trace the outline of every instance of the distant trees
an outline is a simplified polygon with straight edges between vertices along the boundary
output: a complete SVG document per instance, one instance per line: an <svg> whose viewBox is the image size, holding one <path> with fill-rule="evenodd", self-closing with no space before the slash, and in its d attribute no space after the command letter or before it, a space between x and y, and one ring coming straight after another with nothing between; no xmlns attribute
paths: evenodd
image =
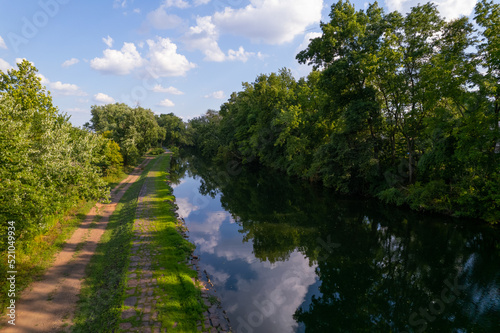
<svg viewBox="0 0 500 333"><path fill-rule="evenodd" d="M190 121L193 143L207 156L216 156L220 159L234 158L246 163L255 162L305 178L321 180L324 184L341 192L374 195L387 202L406 204L415 209L433 210L450 214L479 217L491 221L500 221L500 80L500 5L482 0L475 7L475 17L479 31L464 17L447 22L440 17L435 5L430 3L414 7L406 16L394 11L387 14L375 3L358 12L349 1L340 1L332 5L329 22L321 24L322 36L312 40L307 48L297 55L298 62L312 64L315 70L306 78L296 81L287 69L268 75L259 75L253 83L244 83L242 91L233 94L218 112L211 111L204 116Z"/></svg>
<svg viewBox="0 0 500 333"><path fill-rule="evenodd" d="M92 116L90 121L83 126L112 139L119 145L124 161L125 165L132 165L136 163L137 159L149 149L153 147L172 146L179 147L190 143L190 138L187 133L187 126L181 119L172 113L166 114L156 115L149 109L145 109L139 106L134 108L130 107L125 104L116 103L102 106L92 106L91 111Z"/></svg>
<svg viewBox="0 0 500 333"><path fill-rule="evenodd" d="M189 138L187 135L187 129L185 124L182 119L172 113L167 114L154 115L158 124L165 132L165 138L160 140L161 145L170 146L175 146L177 147L185 145L189 143Z"/></svg>
<svg viewBox="0 0 500 333"><path fill-rule="evenodd" d="M102 106L92 106L91 111L92 116L90 122L85 124L85 127L112 139L113 141L117 142L121 150L125 164L130 165L134 164L140 156L146 152L149 148L157 146L160 141L164 139L165 135L165 129L159 126L154 114L151 110L140 107L132 108L124 104L115 103Z"/></svg>

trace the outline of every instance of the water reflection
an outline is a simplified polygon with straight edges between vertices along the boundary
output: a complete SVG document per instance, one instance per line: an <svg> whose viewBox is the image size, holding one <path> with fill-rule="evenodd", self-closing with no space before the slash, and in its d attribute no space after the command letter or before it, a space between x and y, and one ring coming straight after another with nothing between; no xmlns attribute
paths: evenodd
<svg viewBox="0 0 500 333"><path fill-rule="evenodd" d="M494 332L499 328L500 308L499 284L500 280L498 233L490 228L466 227L443 217L433 217L382 206L373 201L341 199L323 189L264 170L243 170L236 176L229 176L227 172L205 164L194 157L174 163L173 172L177 202L190 230L190 239L196 244L202 267L211 274L220 298L237 332L464 332Z"/></svg>

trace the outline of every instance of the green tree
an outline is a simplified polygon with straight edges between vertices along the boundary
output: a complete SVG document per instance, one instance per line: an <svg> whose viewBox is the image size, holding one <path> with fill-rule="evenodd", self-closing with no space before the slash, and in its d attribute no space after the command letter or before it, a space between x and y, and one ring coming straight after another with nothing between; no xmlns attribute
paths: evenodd
<svg viewBox="0 0 500 333"><path fill-rule="evenodd" d="M159 126L154 114L151 110L140 107L132 108L124 104L115 103L102 106L92 106L91 111L92 116L90 123L86 123L85 127L90 129L100 134L105 133L114 141L119 144L124 159L124 163L128 165L134 164L140 156L146 152L149 148L157 146L160 141L164 139L165 135L165 129Z"/></svg>
<svg viewBox="0 0 500 333"><path fill-rule="evenodd" d="M167 114L155 115L158 125L165 130L165 136L164 141L162 140L161 144L164 144L168 146L181 146L189 144L187 133L186 124L182 120L182 119L176 116L172 113Z"/></svg>
<svg viewBox="0 0 500 333"><path fill-rule="evenodd" d="M36 68L26 61L18 64L19 70L11 70L6 73L0 72L0 205L0 217L4 229L6 221L16 221L16 229L27 241L35 234L43 230L56 214L60 214L82 199L86 200L99 199L107 196L108 192L97 167L100 157L96 152L100 141L96 135L71 126L66 116L60 115L53 105L49 94L41 84Z"/></svg>

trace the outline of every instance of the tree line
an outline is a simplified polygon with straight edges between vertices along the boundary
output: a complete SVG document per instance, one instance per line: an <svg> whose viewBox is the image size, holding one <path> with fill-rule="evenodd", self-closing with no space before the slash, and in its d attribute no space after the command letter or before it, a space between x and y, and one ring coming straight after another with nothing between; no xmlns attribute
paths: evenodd
<svg viewBox="0 0 500 333"><path fill-rule="evenodd" d="M67 115L62 113L53 105L51 95L42 84L36 68L27 60L23 60L16 68L0 74L0 235L7 235L8 221L15 221L16 237L23 240L22 244L28 247L32 238L49 230L63 214L83 201L106 200L109 195L109 183L118 179L125 165L134 165L149 148L165 145L179 145L184 139L185 126L181 119L172 114L156 115L150 110L139 107L132 108L122 104L114 104L92 107L92 120L82 128L72 126ZM7 237L0 237L0 244L5 244Z"/></svg>
<svg viewBox="0 0 500 333"><path fill-rule="evenodd" d="M329 22L321 23L322 36L311 40L307 48L295 56L300 63L312 65L314 70L306 77L296 80L287 68L275 73L259 75L253 83L243 83L243 90L232 94L218 111L210 110L204 115L189 121L190 140L202 155L222 161L233 159L281 170L291 175L319 182L342 193L375 196L388 203L409 206L413 209L434 211L452 215L479 218L492 222L500 221L500 5L486 0L480 0L475 7L475 25L466 16L446 22L432 3L416 6L406 15L396 12L387 13L375 2L363 10L356 10L349 1L340 1L332 5Z"/></svg>

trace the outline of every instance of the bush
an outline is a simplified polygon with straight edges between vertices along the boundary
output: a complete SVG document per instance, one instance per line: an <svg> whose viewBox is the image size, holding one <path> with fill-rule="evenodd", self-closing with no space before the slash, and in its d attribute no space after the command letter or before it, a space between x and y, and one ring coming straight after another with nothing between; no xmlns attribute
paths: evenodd
<svg viewBox="0 0 500 333"><path fill-rule="evenodd" d="M151 155L160 155L164 153L166 151L162 148L161 148L157 147L159 148L154 148L149 151L148 153Z"/></svg>

